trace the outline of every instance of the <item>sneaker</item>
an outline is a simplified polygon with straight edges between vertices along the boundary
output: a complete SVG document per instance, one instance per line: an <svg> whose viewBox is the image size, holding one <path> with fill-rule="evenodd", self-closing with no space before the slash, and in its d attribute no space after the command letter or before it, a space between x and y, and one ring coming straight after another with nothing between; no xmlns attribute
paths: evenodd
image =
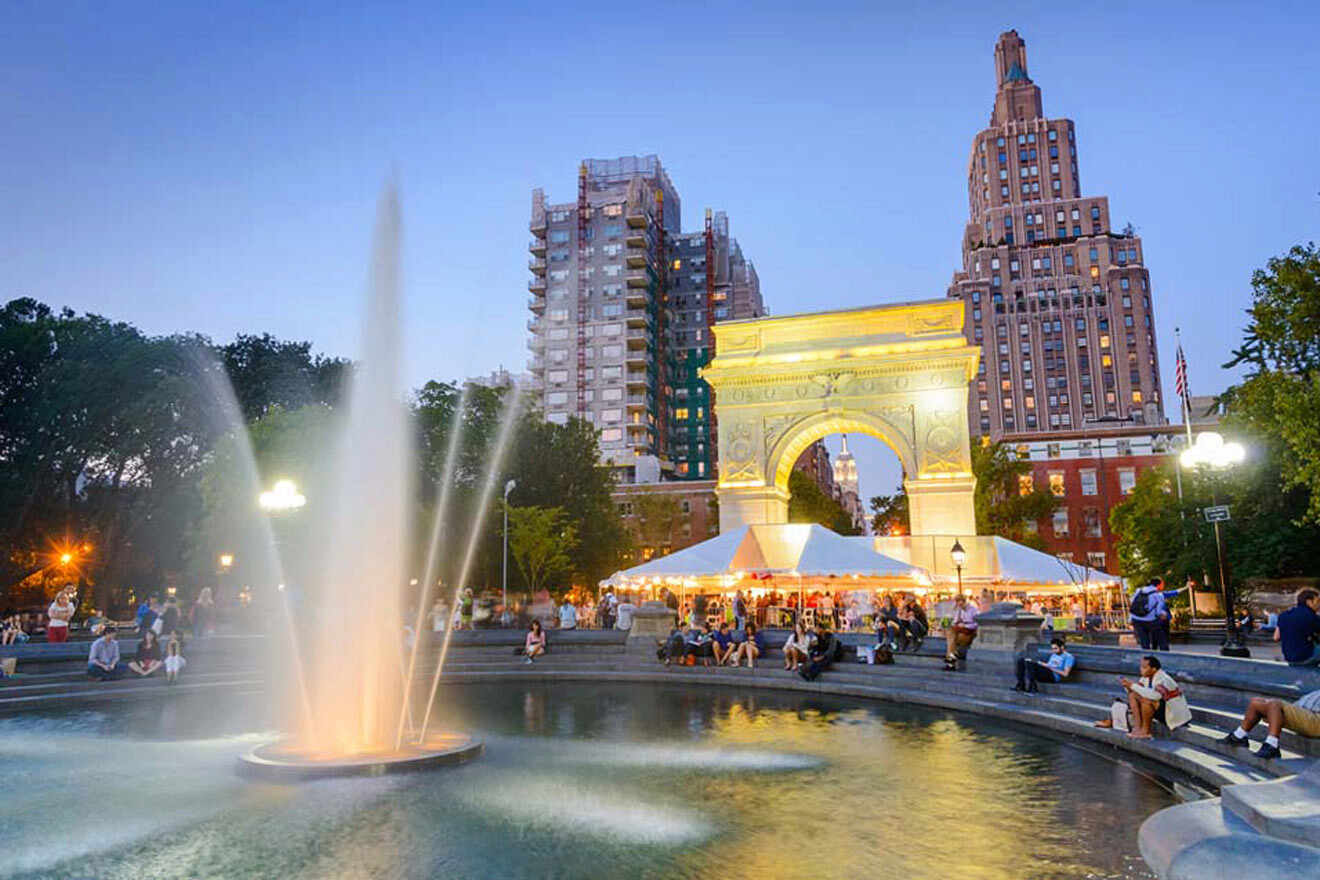
<svg viewBox="0 0 1320 880"><path fill-rule="evenodd" d="M1039 689L1037 683L1034 681L1030 683L1027 689L1027 693L1038 693Z"/></svg>
<svg viewBox="0 0 1320 880"><path fill-rule="evenodd" d="M1248 747L1250 741L1246 738L1239 738L1232 732L1230 732L1219 739L1219 742L1228 746L1241 748Z"/></svg>
<svg viewBox="0 0 1320 880"><path fill-rule="evenodd" d="M525 664L528 665L532 665L534 661L531 657L525 657Z"/></svg>
<svg viewBox="0 0 1320 880"><path fill-rule="evenodd" d="M1026 688L1021 684L1015 684L1012 689L1013 691L1018 692L1025 692Z"/></svg>
<svg viewBox="0 0 1320 880"><path fill-rule="evenodd" d="M1264 760L1279 758L1281 753L1278 748L1267 743L1263 743L1254 755L1258 758Z"/></svg>

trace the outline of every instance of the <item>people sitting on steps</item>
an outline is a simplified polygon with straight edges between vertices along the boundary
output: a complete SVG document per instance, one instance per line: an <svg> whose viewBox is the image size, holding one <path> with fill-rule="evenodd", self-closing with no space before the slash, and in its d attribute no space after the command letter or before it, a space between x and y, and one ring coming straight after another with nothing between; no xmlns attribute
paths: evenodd
<svg viewBox="0 0 1320 880"><path fill-rule="evenodd" d="M725 665L730 660L734 650L733 636L730 632L729 623L725 620L721 620L718 629L712 634L711 649L711 654L717 666Z"/></svg>
<svg viewBox="0 0 1320 880"><path fill-rule="evenodd" d="M830 631L823 619L817 624L814 641L809 651L808 658L805 664L798 667L798 674L804 679L809 681L814 680L834 662L841 647L839 640Z"/></svg>
<svg viewBox="0 0 1320 880"><path fill-rule="evenodd" d="M1117 700L1110 718L1097 722L1095 726L1103 728L1127 727L1130 739L1151 739L1151 721L1159 721L1171 730L1191 721L1191 711L1185 696L1172 676L1161 668L1161 660L1150 654L1140 660L1140 678L1135 683L1126 678L1118 679L1126 693L1126 700ZM1115 726L1116 718L1121 721Z"/></svg>
<svg viewBox="0 0 1320 880"><path fill-rule="evenodd" d="M162 666L162 654L158 640L153 631L147 629L142 635L133 659L129 664L129 669L140 676L145 677L152 675Z"/></svg>
<svg viewBox="0 0 1320 880"><path fill-rule="evenodd" d="M944 669L948 671L964 671L967 653L977 634L978 626L976 620L977 608L965 595L959 594L956 598L947 633L947 644Z"/></svg>
<svg viewBox="0 0 1320 880"><path fill-rule="evenodd" d="M1075 666L1075 658L1066 649L1064 640L1058 636L1050 639L1050 657L1044 662L1019 654L1016 658L1016 683L1013 689L1019 692L1038 692L1038 682L1058 683L1068 680Z"/></svg>
<svg viewBox="0 0 1320 880"><path fill-rule="evenodd" d="M117 640L117 633L115 627L107 627L103 635L93 642L89 651L87 674L91 678L103 681L119 679L123 674L126 668L121 661L120 649Z"/></svg>
<svg viewBox="0 0 1320 880"><path fill-rule="evenodd" d="M693 627L688 630L685 639L685 661L692 666L697 660L701 661L703 666L709 666L713 655L713 645L714 635L709 621L705 621L698 627Z"/></svg>
<svg viewBox="0 0 1320 880"><path fill-rule="evenodd" d="M682 663L685 645L684 631L680 625L676 624L671 627L669 635L663 642L657 642L657 659L667 666L677 662Z"/></svg>
<svg viewBox="0 0 1320 880"><path fill-rule="evenodd" d="M1297 593L1296 606L1279 615L1274 633L1274 640L1279 642L1284 660L1291 666L1320 666L1320 613L1320 591L1313 588L1304 588Z"/></svg>
<svg viewBox="0 0 1320 880"><path fill-rule="evenodd" d="M796 671L803 662L807 661L814 638L801 621L794 623L792 631L783 646L784 662L784 668L788 671Z"/></svg>
<svg viewBox="0 0 1320 880"><path fill-rule="evenodd" d="M1263 719L1267 725L1267 737L1255 754L1260 759L1274 759L1280 757L1279 736L1282 730L1286 729L1306 738L1320 738L1320 690L1315 690L1292 702L1278 699L1252 698L1241 722L1237 728L1224 736L1220 741L1230 746L1245 748L1249 746L1248 734Z"/></svg>
<svg viewBox="0 0 1320 880"><path fill-rule="evenodd" d="M522 651L526 664L533 664L536 657L543 655L546 650L546 635L539 619L533 618L525 638L525 643Z"/></svg>
<svg viewBox="0 0 1320 880"><path fill-rule="evenodd" d="M742 639L735 644L732 652L732 665L737 666L745 662L747 667L755 669L755 661L764 653L765 647L764 639L753 622L749 621L744 626Z"/></svg>
<svg viewBox="0 0 1320 880"><path fill-rule="evenodd" d="M929 632L929 622L925 611L921 604L913 599L908 599L899 615L903 624L900 643L900 650L916 652L920 650L926 636Z"/></svg>

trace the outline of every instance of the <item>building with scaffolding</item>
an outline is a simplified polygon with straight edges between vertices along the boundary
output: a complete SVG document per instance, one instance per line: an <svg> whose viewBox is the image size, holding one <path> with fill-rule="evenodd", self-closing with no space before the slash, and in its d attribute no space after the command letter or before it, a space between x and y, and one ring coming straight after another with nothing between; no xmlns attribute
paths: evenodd
<svg viewBox="0 0 1320 880"><path fill-rule="evenodd" d="M710 325L719 320L765 315L755 267L744 258L723 212L707 212L703 230L683 233L680 197L656 155L587 159L580 165L575 202L548 204L542 189L532 191L529 322L530 386L549 421L563 423L575 415L597 426L603 460L619 469L620 483L646 483L675 479L709 480L717 470L709 390L697 372L711 356Z"/></svg>

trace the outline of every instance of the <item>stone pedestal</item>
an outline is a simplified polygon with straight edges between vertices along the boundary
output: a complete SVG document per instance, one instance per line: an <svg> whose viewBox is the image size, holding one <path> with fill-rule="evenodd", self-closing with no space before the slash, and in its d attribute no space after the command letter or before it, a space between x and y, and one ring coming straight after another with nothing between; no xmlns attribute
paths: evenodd
<svg viewBox="0 0 1320 880"><path fill-rule="evenodd" d="M1015 653L1023 651L1028 644L1041 641L1040 627L1043 621L1041 616L1025 611L1018 602L999 602L977 616L978 637L974 647L982 649L997 650Z"/></svg>
<svg viewBox="0 0 1320 880"><path fill-rule="evenodd" d="M676 613L662 602L651 600L642 603L633 613L631 627L629 631L627 645L629 651L654 651L657 641L663 642L668 636L676 620Z"/></svg>

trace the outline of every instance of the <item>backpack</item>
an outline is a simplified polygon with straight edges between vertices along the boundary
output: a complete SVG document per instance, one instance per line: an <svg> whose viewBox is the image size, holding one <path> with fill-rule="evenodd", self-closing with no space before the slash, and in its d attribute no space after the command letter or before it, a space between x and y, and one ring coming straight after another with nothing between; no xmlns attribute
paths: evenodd
<svg viewBox="0 0 1320 880"><path fill-rule="evenodd" d="M1143 588L1135 593L1131 602L1128 614L1132 617L1144 617L1149 614L1150 609L1149 598L1149 591Z"/></svg>

